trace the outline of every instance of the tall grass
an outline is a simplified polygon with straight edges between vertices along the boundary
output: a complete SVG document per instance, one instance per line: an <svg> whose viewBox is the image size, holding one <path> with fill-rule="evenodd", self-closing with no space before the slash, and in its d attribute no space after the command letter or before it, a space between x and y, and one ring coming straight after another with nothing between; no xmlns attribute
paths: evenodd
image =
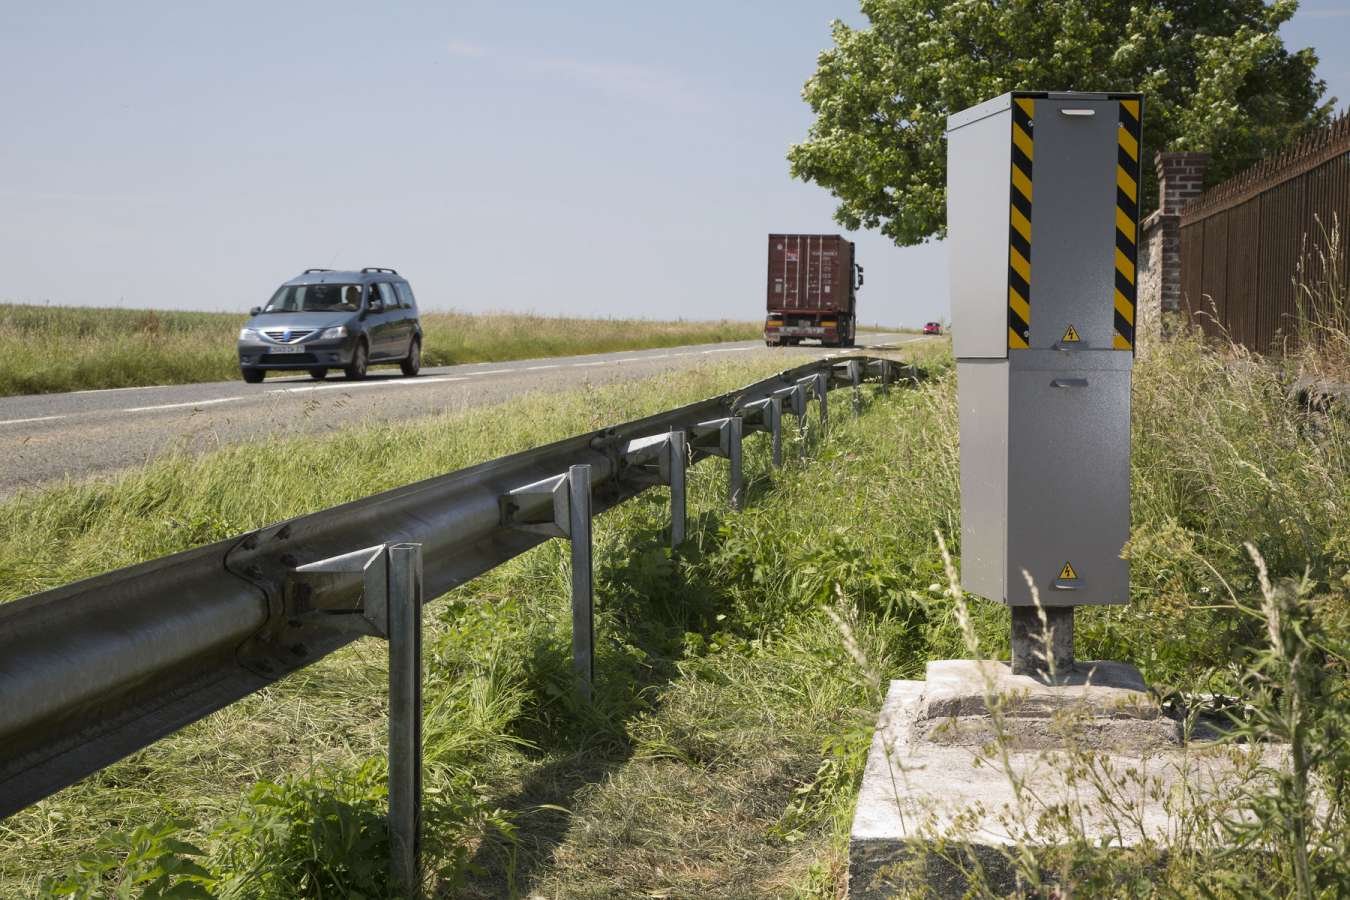
<svg viewBox="0 0 1350 900"><path fill-rule="evenodd" d="M238 314L0 304L0 396L136 386L226 380L239 377L234 343L245 316ZM451 312L424 312L424 364L433 366L756 339L762 336L762 325L754 322L716 321L702 322L572 318L508 313L474 314Z"/></svg>
<svg viewBox="0 0 1350 900"><path fill-rule="evenodd" d="M769 840L794 848L805 834L818 843L825 787L851 777L853 758L823 767L821 736L841 722L849 732L865 728L876 687L834 680L844 656L832 634L816 628L815 594L828 590L836 553L856 572L875 574L892 556L887 544L857 554L837 529L826 548L802 539L826 523L793 497L834 484L872 440L840 425L828 446L829 460L790 471L777 486L762 475L769 465L763 441L752 442L747 458L751 503L810 513L781 531L781 516L765 507L743 540L733 540L722 463L704 464L691 471L691 541L677 559L664 550L665 498L650 495L607 514L597 522L598 700L592 709L575 708L569 683L566 551L548 544L432 605L428 638L427 734L434 832L445 839L429 853L431 870L443 889L497 897L516 884L540 882L567 815L556 807L579 808L586 785L641 758L672 785L694 786L669 755L711 753L731 765L723 779L698 786L711 797L740 790L757 824L734 830L736 846L745 851ZM383 648L358 644L0 824L0 883L16 894L31 892L42 875L67 870L48 890L104 892L151 877L165 854L204 866L203 884L224 895L298 896L347 891L383 894L380 773L368 761L382 756ZM206 459L161 462L116 484L72 486L20 498L2 506L4 593L8 597L381 487L341 474L362 458L387 460L391 440L409 448L410 467L388 474L393 484L609 421L714 392L764 373L761 363L583 393L561 400L523 401L493 412L475 411L431 424L338 437L311 451L299 442L242 456L227 451ZM762 541L790 557L784 575L770 572L774 600L764 603L746 570ZM674 719L655 718L671 680L709 660ZM745 653L759 640L777 642L788 617L804 614L784 659ZM245 499L281 477L293 496L285 508L250 510ZM795 854L775 853L737 882L777 895L775 864ZM734 703L719 693L725 666L744 688ZM777 680L773 704L751 721L748 708ZM733 862L710 831L701 846L723 866ZM749 765L771 796L743 792ZM875 471L848 475L848 486L870 490ZM23 535L37 528L50 537L51 549ZM710 703L725 710L717 722L705 717ZM793 801L798 809L782 824L780 811ZM720 571L738 571L724 592ZM814 853L799 857L806 878Z"/></svg>
<svg viewBox="0 0 1350 900"><path fill-rule="evenodd" d="M597 693L593 706L576 706L570 687L567 552L553 542L453 592L429 609L428 651L429 889L444 896L837 896L846 867L847 825L885 681L919 675L928 659L1007 654L1007 611L974 599L961 617L936 533L959 535L955 381L944 359L928 359L932 380L869 402L857 422L837 409L830 436L805 463L771 476L762 441L747 442L747 510L726 514L725 464L715 460L691 470L689 541L674 555L665 548L666 496L653 490L596 521ZM1260 892L1336 896L1350 889L1345 795L1350 721L1350 415L1343 408L1307 409L1289 401L1281 367L1232 348L1220 355L1184 330L1139 358L1135 373L1131 605L1079 612L1078 656L1132 661L1164 692L1190 706L1217 695L1243 714L1238 732L1253 747L1280 740L1301 748L1295 766L1258 773L1234 795L1191 805L1178 845L1122 855L1074 843L1066 824L1054 825L1067 848L1044 891L1140 896L1240 896ZM184 866L168 880L213 896L383 896L383 648L363 641L1 823L0 893L29 894L49 871L48 892L103 894L160 877L165 865ZM725 388L760 373L743 366L564 397L528 401L436 421L334 436L323 443L160 463L111 485L70 486L0 504L0 597L9 597L558 436ZM1087 789L1110 788L1120 776L1084 757L1072 773ZM392 472L352 462L387 457L391 441L414 449ZM259 509L260 489L284 477L296 498ZM1028 873L1041 862L1031 851L1018 857Z"/></svg>
<svg viewBox="0 0 1350 900"><path fill-rule="evenodd" d="M1294 277L1296 295L1296 316L1292 332L1294 348L1291 359L1297 372L1305 378L1347 380L1350 376L1350 306L1347 302L1350 292L1346 283L1346 254L1344 224L1334 215L1329 225L1316 218L1318 232L1310 245L1306 234Z"/></svg>

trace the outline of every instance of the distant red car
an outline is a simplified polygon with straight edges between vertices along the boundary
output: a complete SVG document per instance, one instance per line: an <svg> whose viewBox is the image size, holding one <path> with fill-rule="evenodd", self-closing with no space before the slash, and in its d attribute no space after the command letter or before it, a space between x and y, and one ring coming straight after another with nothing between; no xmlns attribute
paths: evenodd
<svg viewBox="0 0 1350 900"><path fill-rule="evenodd" d="M942 328L940 322L927 322L923 328L923 334L928 335L938 335L942 334Z"/></svg>

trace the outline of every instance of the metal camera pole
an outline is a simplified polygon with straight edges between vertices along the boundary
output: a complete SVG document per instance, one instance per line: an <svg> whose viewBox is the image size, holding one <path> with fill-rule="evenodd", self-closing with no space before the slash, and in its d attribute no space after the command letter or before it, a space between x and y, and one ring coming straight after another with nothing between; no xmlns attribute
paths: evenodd
<svg viewBox="0 0 1350 900"><path fill-rule="evenodd" d="M1011 666L1013 674L1033 675L1070 672L1074 663L1074 606L1052 607L1011 606Z"/></svg>

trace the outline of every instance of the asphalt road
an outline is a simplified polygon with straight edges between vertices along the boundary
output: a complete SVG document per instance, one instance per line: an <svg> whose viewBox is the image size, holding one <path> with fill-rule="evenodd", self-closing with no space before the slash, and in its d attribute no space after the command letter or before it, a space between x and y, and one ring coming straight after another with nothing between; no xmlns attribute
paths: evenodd
<svg viewBox="0 0 1350 900"><path fill-rule="evenodd" d="M398 421L503 401L528 392L561 391L579 386L635 379L727 358L771 357L783 360L783 369L809 359L923 340L915 335L863 334L855 351L811 346L769 349L758 341L423 369L417 379L400 378L397 368L377 368L366 381L348 382L338 378L316 383L306 376L271 377L256 386L239 381L116 389L0 398L0 497L68 477L84 478L134 466L170 451L202 452L219 447L285 435L332 432L355 423Z"/></svg>

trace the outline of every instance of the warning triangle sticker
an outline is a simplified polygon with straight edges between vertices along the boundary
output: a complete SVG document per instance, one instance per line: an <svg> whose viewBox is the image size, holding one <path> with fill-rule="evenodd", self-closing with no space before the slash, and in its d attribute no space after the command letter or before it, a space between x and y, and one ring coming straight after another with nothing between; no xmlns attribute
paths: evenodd
<svg viewBox="0 0 1350 900"><path fill-rule="evenodd" d="M1074 342L1080 342L1081 338L1073 325L1071 323L1067 328L1061 340L1061 343Z"/></svg>
<svg viewBox="0 0 1350 900"><path fill-rule="evenodd" d="M1059 573L1058 580L1077 580L1079 577L1076 571L1072 566L1070 562L1066 561Z"/></svg>

